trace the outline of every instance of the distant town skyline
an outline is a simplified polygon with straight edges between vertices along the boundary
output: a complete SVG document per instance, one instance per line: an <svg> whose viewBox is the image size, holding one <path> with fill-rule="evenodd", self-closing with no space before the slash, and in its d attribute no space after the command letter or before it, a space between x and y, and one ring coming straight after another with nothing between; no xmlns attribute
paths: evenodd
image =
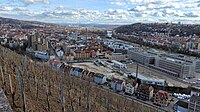
<svg viewBox="0 0 200 112"><path fill-rule="evenodd" d="M5 17L18 19L25 20L46 22L55 23L84 23L117 24L129 24L139 22L149 23L152 22L174 22L178 23L178 22L190 24L200 24L200 0L0 0L0 16Z"/></svg>

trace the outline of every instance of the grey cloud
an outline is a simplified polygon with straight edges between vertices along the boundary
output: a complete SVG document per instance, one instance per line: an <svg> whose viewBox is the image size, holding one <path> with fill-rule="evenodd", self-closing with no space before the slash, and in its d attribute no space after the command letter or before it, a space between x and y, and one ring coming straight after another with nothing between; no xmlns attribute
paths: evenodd
<svg viewBox="0 0 200 112"><path fill-rule="evenodd" d="M185 13L184 16L189 17L199 17L199 16L191 12L187 13Z"/></svg>
<svg viewBox="0 0 200 112"><path fill-rule="evenodd" d="M48 3L50 1L48 0L19 0L25 4L29 5L29 4L42 3Z"/></svg>

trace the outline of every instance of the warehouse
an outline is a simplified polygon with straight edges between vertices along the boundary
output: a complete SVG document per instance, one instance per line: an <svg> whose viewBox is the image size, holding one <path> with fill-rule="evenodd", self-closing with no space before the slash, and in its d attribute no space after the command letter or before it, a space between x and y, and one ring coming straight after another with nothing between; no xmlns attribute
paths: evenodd
<svg viewBox="0 0 200 112"><path fill-rule="evenodd" d="M156 61L155 66L157 67L154 67L164 72L170 73L170 75L172 75L176 77L185 78L189 78L194 77L195 67L195 65L194 64L183 61L178 60L170 58L160 57L161 58L157 58Z"/></svg>
<svg viewBox="0 0 200 112"><path fill-rule="evenodd" d="M134 61L144 65L151 65L149 64L154 65L155 61L155 58L158 56L145 52L140 52L132 50L129 50L128 53L128 58L133 60Z"/></svg>
<svg viewBox="0 0 200 112"><path fill-rule="evenodd" d="M153 77L147 77L141 74L138 74L138 79L140 79L142 83L147 84L153 85L164 86L166 85L166 81L162 79L160 79ZM134 77L136 77L136 73L134 73L130 74Z"/></svg>
<svg viewBox="0 0 200 112"><path fill-rule="evenodd" d="M118 61L114 60L110 61L113 63L115 67L122 69L125 68L126 70L126 67L127 69L126 64L124 64Z"/></svg>
<svg viewBox="0 0 200 112"><path fill-rule="evenodd" d="M177 54L163 54L160 56L165 57L172 58L180 61L184 61L188 63L194 64L195 68L196 73L197 72L200 72L200 60L195 58L196 57L191 57L183 55Z"/></svg>

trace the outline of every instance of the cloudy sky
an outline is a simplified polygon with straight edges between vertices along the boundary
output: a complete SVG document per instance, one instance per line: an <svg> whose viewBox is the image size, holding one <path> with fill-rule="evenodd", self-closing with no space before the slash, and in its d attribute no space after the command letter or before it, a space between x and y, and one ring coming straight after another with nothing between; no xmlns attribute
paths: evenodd
<svg viewBox="0 0 200 112"><path fill-rule="evenodd" d="M200 24L200 0L0 0L0 16L25 20L30 20L46 22L57 23L96 23L123 24L127 24L139 22L143 22L147 23L152 22L178 22L194 24L196 23Z"/></svg>

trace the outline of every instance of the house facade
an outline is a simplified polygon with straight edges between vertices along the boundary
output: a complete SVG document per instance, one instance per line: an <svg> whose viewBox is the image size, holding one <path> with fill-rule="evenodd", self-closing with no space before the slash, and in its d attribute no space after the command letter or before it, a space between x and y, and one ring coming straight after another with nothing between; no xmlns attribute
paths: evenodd
<svg viewBox="0 0 200 112"><path fill-rule="evenodd" d="M106 78L105 75L97 73L96 73L93 78L94 78L94 82L97 84L104 84L106 82Z"/></svg>

